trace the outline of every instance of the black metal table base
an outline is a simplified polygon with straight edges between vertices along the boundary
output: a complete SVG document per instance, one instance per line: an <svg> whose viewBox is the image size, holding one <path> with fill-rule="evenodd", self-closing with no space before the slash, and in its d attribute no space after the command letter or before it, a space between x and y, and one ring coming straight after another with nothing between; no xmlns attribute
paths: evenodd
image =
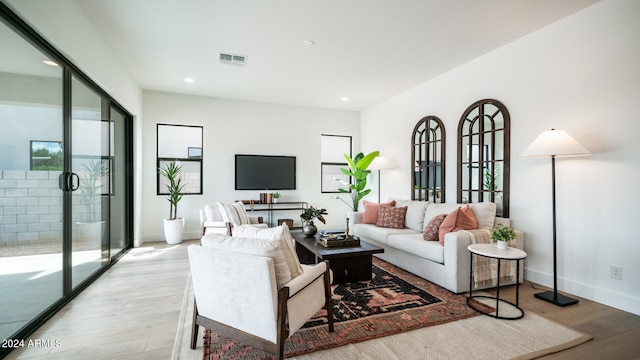
<svg viewBox="0 0 640 360"><path fill-rule="evenodd" d="M467 299L467 305L473 309L485 315L493 317L497 319L512 320L520 319L524 317L524 311L519 307L520 263L521 259L514 260L497 258L498 263L497 270L497 280L496 295L495 297L482 295L473 296L473 282L474 278L473 273L473 257L474 253L470 253L470 281L469 296ZM501 261L499 260L516 261L516 302L515 304L506 300L500 299L500 275ZM475 306L472 300L481 298L495 300L495 312L487 312ZM518 311L518 315L510 316L499 316L499 306L502 303L510 305Z"/></svg>
<svg viewBox="0 0 640 360"><path fill-rule="evenodd" d="M482 314L493 317L497 319L511 320L515 320L520 319L524 317L524 311L520 307L513 303L503 299L499 299L495 297L490 296L478 295L467 298L467 305L476 311ZM487 299L496 301L496 306L495 313L491 312L487 312L475 306L473 299ZM500 303L508 304L518 311L518 314L513 316L499 316L499 309L498 304ZM488 306L488 304L484 304Z"/></svg>

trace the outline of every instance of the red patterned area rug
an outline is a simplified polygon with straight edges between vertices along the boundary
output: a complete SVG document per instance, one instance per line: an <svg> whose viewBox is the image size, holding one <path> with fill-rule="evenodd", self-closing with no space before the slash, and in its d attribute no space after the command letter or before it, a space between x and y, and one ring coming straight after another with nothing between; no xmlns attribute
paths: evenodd
<svg viewBox="0 0 640 360"><path fill-rule="evenodd" d="M326 311L322 310L299 330L287 339L285 346L285 358L341 346L348 344L391 335L415 329L465 319L479 314L467 306L465 295L458 295L381 260L374 258L373 276L371 281L350 283L333 286L334 333L328 333ZM238 342L206 329L204 335L204 346L203 359L272 359L273 355Z"/></svg>

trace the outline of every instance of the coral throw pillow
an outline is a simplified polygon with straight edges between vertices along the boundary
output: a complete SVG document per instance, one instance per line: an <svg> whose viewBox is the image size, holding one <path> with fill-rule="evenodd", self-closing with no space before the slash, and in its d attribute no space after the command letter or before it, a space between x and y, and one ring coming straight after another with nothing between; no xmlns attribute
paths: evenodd
<svg viewBox="0 0 640 360"><path fill-rule="evenodd" d="M395 200L392 200L386 203L380 203L380 204L367 201L363 201L364 208L364 212L362 220L362 224L377 224L379 206L391 206L391 207L395 206Z"/></svg>
<svg viewBox="0 0 640 360"><path fill-rule="evenodd" d="M440 227L439 232L439 241L441 245L444 245L444 237L446 233L459 231L460 230L469 230L477 228L477 221L470 207L468 206L458 208L454 211L446 216L443 221Z"/></svg>
<svg viewBox="0 0 640 360"><path fill-rule="evenodd" d="M376 226L380 227L402 229L404 228L405 219L407 207L402 207L380 206L378 212L378 218L376 224Z"/></svg>
<svg viewBox="0 0 640 360"><path fill-rule="evenodd" d="M423 234L424 239L428 241L439 241L439 230L442 223L447 215L448 214L441 214L432 218L424 229Z"/></svg>

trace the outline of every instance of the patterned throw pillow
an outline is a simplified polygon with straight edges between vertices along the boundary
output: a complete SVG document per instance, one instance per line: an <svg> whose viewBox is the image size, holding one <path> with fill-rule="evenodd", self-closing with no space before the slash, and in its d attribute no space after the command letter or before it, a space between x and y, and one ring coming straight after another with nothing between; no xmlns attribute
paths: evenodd
<svg viewBox="0 0 640 360"><path fill-rule="evenodd" d="M378 218L376 224L376 226L380 227L402 229L404 228L405 217L406 215L407 207L402 207L380 206L378 212Z"/></svg>
<svg viewBox="0 0 640 360"><path fill-rule="evenodd" d="M439 230L442 223L447 215L448 214L440 214L431 219L428 224L425 228L423 232L423 236L425 240L430 241L439 241Z"/></svg>
<svg viewBox="0 0 640 360"><path fill-rule="evenodd" d="M446 216L442 223L440 227L439 234L439 241L441 245L444 245L444 237L446 233L459 231L460 230L466 230L477 229L477 221L470 207L468 206L458 208L454 211Z"/></svg>
<svg viewBox="0 0 640 360"><path fill-rule="evenodd" d="M380 206L395 206L395 200L392 200L386 203L379 203L381 204L370 202L365 200L363 201L364 207L364 212L362 220L362 224L376 224L378 217L378 211Z"/></svg>

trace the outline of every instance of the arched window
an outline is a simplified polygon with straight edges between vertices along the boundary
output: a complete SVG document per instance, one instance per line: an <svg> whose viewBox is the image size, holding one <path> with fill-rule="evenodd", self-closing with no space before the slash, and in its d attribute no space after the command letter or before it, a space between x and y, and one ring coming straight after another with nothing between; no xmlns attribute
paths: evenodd
<svg viewBox="0 0 640 360"><path fill-rule="evenodd" d="M434 116L427 116L420 120L415 127L412 136L412 173L411 177L412 195L412 200L428 200L441 203L445 203L445 130L442 121L438 118Z"/></svg>
<svg viewBox="0 0 640 360"><path fill-rule="evenodd" d="M495 202L497 207L497 216L508 217L509 213L510 118L507 108L499 101L492 99L483 99L469 106L461 117L458 128L458 162L457 203Z"/></svg>

